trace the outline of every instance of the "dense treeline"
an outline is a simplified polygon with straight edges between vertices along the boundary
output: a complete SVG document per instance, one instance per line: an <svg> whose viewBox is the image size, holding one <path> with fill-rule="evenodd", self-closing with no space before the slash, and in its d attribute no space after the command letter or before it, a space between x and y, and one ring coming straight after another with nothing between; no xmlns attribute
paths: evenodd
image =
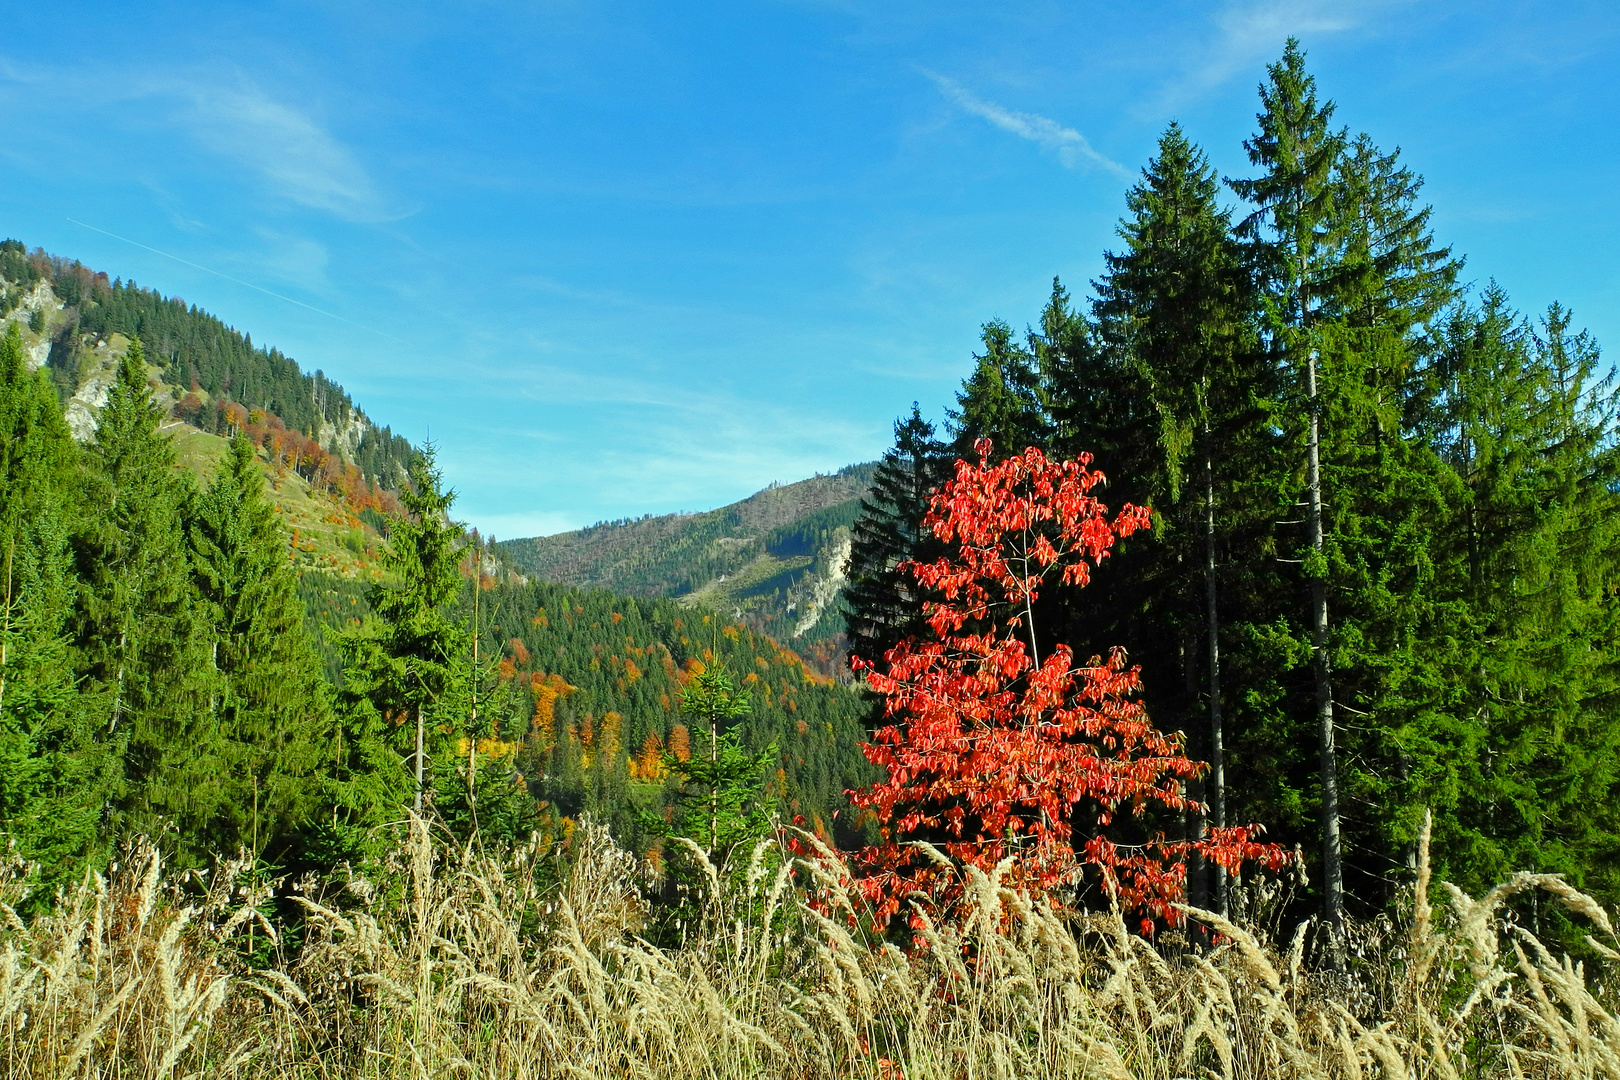
<svg viewBox="0 0 1620 1080"><path fill-rule="evenodd" d="M89 348L115 334L141 338L149 361L163 369L163 381L193 395L190 420L216 433L231 426L223 413L231 403L275 417L288 429L323 441L329 449L341 441L343 457L358 468L363 476L393 490L401 483L412 452L407 440L369 422L342 388L318 371L308 375L279 350L256 347L247 336L177 297L169 297L36 249L32 254L18 240L0 242L0 276L10 285L0 306L12 311L25 293L43 280L65 307L65 315L53 328L48 365L64 398L80 385L80 366Z"/></svg>
<svg viewBox="0 0 1620 1080"><path fill-rule="evenodd" d="M22 856L41 865L41 896L105 859L118 839L138 833L157 838L181 865L198 866L245 848L262 867L321 868L379 858L410 808L432 817L455 835L509 843L590 809L638 843L683 790L677 766L710 733L685 730L681 708L688 681L707 670L731 670L754 704L735 734L756 751L781 749L755 799L831 831L846 786L859 782L859 700L766 639L673 604L528 584L503 569L484 540L457 527L430 448L414 457L382 557L383 579L367 585L313 575L300 582L265 486L274 464L241 432L205 485L178 464L138 337L121 359L92 441L73 441L47 371L30 371L15 325L0 340L0 546L5 562L0 644L0 819Z"/></svg>
<svg viewBox="0 0 1620 1080"><path fill-rule="evenodd" d="M747 628L665 599L639 599L542 583L498 584L484 595L487 647L500 650L499 675L526 691L524 719L530 736L518 752L524 774L536 777L540 795L570 817L586 809L626 838L638 837L637 810L661 811L669 800L665 754L687 755L700 737L680 711L689 678L713 666L728 670L753 707L737 728L745 746L757 752L775 744L780 756L766 789L788 817L799 816L829 836L837 829L832 813L845 804L844 791L865 781L869 770L857 747L863 735L861 703L853 693L809 669L798 655Z"/></svg>
<svg viewBox="0 0 1620 1080"><path fill-rule="evenodd" d="M1436 873L1476 890L1521 867L1560 872L1612 903L1620 899L1620 454L1615 377L1561 306L1527 319L1494 284L1465 288L1459 259L1432 239L1417 177L1398 158L1336 125L1293 42L1262 84L1257 133L1245 143L1253 172L1223 185L1201 151L1172 123L1127 199L1118 237L1089 303L1076 304L1057 282L1036 326L1023 335L993 321L943 436L916 413L900 422L856 528L851 564L852 652L873 661L918 626L924 599L896 564L938 555L919 523L932 491L981 436L992 439L997 457L1032 446L1069 458L1090 452L1109 478L1107 501L1152 506L1154 528L1121 544L1087 589L1048 593L1036 624L1084 657L1120 644L1143 670L1148 710L1162 730L1184 729L1211 769L1196 793L1209 808L1186 829L1260 821L1276 841L1305 848L1314 893L1330 919L1383 906L1411 879L1423 809L1434 809ZM1193 867L1193 899L1225 902L1221 876Z"/></svg>

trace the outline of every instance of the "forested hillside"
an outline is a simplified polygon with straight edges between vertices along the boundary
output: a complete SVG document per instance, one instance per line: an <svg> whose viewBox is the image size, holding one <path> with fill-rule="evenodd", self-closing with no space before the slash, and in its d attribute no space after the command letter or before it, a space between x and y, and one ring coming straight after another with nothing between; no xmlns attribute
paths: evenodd
<svg viewBox="0 0 1620 1080"><path fill-rule="evenodd" d="M525 581L455 521L430 449L414 455L397 499L371 482L320 489L321 471L305 476L259 419L230 420L227 440L173 419L137 336L113 353L113 373L87 442L76 441L47 370L31 370L23 329L13 320L0 337L0 427L3 431L4 669L0 692L0 813L22 856L40 861L47 885L103 864L119 840L137 832L162 838L171 858L194 867L242 847L277 867L319 869L381 858L404 809L436 814L451 829L509 843L534 831L558 835L588 811L640 850L658 850L694 753L731 738L750 764L740 775L752 814L771 807L833 836L846 789L865 779L858 694L808 670L795 654L706 612ZM710 726L687 705L688 684L699 677L724 686L738 723ZM362 519L384 527L386 543Z"/></svg>
<svg viewBox="0 0 1620 1080"><path fill-rule="evenodd" d="M30 367L45 365L68 409L69 423L77 437L87 439L112 381L116 356L131 338L139 337L165 391L161 397L173 416L215 434L254 424L276 443L276 450L310 472L348 464L366 481L396 491L412 453L408 441L372 423L343 390L319 371L304 373L295 361L275 349L255 346L251 338L177 297L168 297L36 248L31 254L19 240L0 242L0 317L19 326Z"/></svg>
<svg viewBox="0 0 1620 1080"><path fill-rule="evenodd" d="M835 812L846 805L844 790L864 784L871 770L858 751L865 708L857 692L811 671L800 656L747 628L665 599L640 599L543 583L494 585L484 596L487 647L499 658L499 677L520 688L514 733L528 731L519 753L520 769L535 780L536 793L571 817L587 809L628 840L637 836L636 807L661 812L668 798L665 753L690 754L696 739L680 709L682 692L693 673L718 665L730 671L752 704L738 728L745 745L758 752L775 745L778 759L766 789L788 816L801 815L818 830L832 836Z"/></svg>
<svg viewBox="0 0 1620 1080"><path fill-rule="evenodd" d="M597 586L637 597L671 597L716 610L778 640L790 642L819 658L821 668L830 671L839 653L836 639L844 631L842 591L851 528L871 482L873 464L848 466L834 474L765 489L748 498L713 511L606 522L563 534L501 542L501 552L526 572L544 580L583 586Z"/></svg>

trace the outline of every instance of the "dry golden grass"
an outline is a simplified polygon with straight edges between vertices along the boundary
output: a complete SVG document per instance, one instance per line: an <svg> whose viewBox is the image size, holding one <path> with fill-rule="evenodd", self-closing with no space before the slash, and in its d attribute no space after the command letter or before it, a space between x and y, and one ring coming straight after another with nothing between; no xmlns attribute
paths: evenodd
<svg viewBox="0 0 1620 1080"><path fill-rule="evenodd" d="M972 872L968 918L960 925L923 927L927 950L871 949L847 930L855 910L833 853L797 866L822 903L813 909L783 867L758 854L742 894L713 898L707 919L675 950L643 942L642 868L588 822L577 831L569 876L556 890L536 891L520 857L507 865L440 845L417 822L395 865L373 880L294 892L309 914L299 947L271 939L272 968L251 969L240 959L274 932L255 912L264 899L231 864L209 879L167 880L151 848L132 848L111 872L65 897L56 914L27 923L0 909L0 1024L4 1077L618 1078L857 1077L891 1079L1275 1077L1321 1078L1620 1077L1620 1022L1612 993L1504 916L1512 895L1538 889L1591 923L1593 951L1620 962L1607 913L1556 878L1523 874L1476 900L1454 889L1439 911L1418 898L1408 925L1360 928L1337 971L1314 971L1308 930L1283 943L1204 911L1192 914L1225 939L1210 949L1154 945L1130 933L1119 915L1067 916Z"/></svg>

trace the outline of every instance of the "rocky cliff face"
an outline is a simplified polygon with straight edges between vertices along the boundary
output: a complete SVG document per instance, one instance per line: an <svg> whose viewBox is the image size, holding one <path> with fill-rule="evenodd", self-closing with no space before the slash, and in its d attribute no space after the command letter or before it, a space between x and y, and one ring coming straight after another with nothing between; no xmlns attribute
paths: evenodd
<svg viewBox="0 0 1620 1080"><path fill-rule="evenodd" d="M14 323L19 327L24 339L27 361L30 370L36 370L45 364L50 354L51 341L48 329L36 332L32 327L42 322L47 326L59 320L64 305L57 299L48 282L40 281L32 289L22 292L14 309L0 321L0 332L4 332L7 326ZM14 284L8 289L19 289Z"/></svg>
<svg viewBox="0 0 1620 1080"><path fill-rule="evenodd" d="M852 546L852 535L849 529L841 527L835 530L833 541L817 555L813 572L805 579L802 600L789 605L788 612L797 616L794 628L794 637L799 638L811 633L826 614L832 611L847 580L847 566Z"/></svg>
<svg viewBox="0 0 1620 1080"><path fill-rule="evenodd" d="M340 420L336 422L324 417L316 433L317 440L326 451L348 460L355 456L362 440L372 426L364 415L353 409L345 407Z"/></svg>
<svg viewBox="0 0 1620 1080"><path fill-rule="evenodd" d="M21 335L29 368L36 371L48 362L54 341L64 329L66 305L60 301L47 281L40 281L25 291L17 283L0 283L8 301L17 291L16 305L0 319L0 333L6 333L14 325ZM114 340L93 342L79 357L72 373L73 394L65 404L65 417L72 435L80 441L88 441L96 433L96 413L104 405L114 378L117 360L127 349L129 341L116 334Z"/></svg>

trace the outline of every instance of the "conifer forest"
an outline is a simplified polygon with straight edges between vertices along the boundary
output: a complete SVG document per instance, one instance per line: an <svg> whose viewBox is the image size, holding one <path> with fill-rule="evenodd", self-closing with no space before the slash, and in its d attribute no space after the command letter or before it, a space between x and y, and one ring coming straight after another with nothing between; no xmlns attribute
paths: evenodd
<svg viewBox="0 0 1620 1080"><path fill-rule="evenodd" d="M1342 117L1294 40L1264 71L1242 174L1222 177L1189 130L1171 122L1130 184L1099 277L1029 297L1027 326L989 320L954 401L913 405L881 457L704 514L626 519L556 536L498 542L461 523L440 448L380 427L337 384L192 305L12 239L0 245L0 835L0 1077L19 1077L1142 1077L1620 1077L1620 383L1572 310L1527 311L1432 228L1421 176Z"/></svg>

